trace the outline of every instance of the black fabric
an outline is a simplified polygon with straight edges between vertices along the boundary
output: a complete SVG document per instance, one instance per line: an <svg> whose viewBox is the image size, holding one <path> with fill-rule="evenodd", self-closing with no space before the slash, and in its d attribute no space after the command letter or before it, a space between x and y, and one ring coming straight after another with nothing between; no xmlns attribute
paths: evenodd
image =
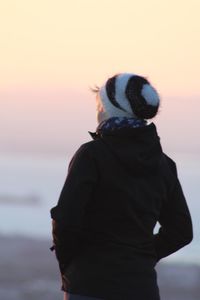
<svg viewBox="0 0 200 300"><path fill-rule="evenodd" d="M53 240L62 278L62 290L70 293L111 300L127 300L131 299L150 300L159 300L159 293L157 282L157 275L154 267L160 259L169 255L189 243L193 236L191 219L187 204L178 178L175 162L163 152L155 124L151 124L144 127L132 128L124 128L108 133L91 133L93 140L83 144L74 155L69 165L68 174L56 206L51 209L51 216L53 220ZM161 224L158 234L152 234L157 221Z"/></svg>
<svg viewBox="0 0 200 300"><path fill-rule="evenodd" d="M101 298L91 297L80 295L72 294L68 294L68 298L66 299L73 300L103 300Z"/></svg>
<svg viewBox="0 0 200 300"><path fill-rule="evenodd" d="M125 93L128 99L131 106L132 110L136 116L142 119L149 119L153 118L156 114L158 110L159 106L159 104L155 106L153 105L148 104L146 100L142 95L142 89L145 84L150 84L145 78L138 76L132 76L128 81Z"/></svg>
<svg viewBox="0 0 200 300"><path fill-rule="evenodd" d="M105 89L106 87L106 92L109 99L114 106L126 112L126 110L122 107L121 106L117 101L115 97L116 91L116 81L117 75L107 80L106 86Z"/></svg>

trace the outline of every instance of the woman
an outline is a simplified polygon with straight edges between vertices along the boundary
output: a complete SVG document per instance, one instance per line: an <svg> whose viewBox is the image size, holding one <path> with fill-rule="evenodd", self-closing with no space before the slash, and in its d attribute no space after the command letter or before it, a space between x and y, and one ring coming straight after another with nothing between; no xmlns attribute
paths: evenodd
<svg viewBox="0 0 200 300"><path fill-rule="evenodd" d="M95 132L89 132L93 140L85 143L76 151L69 165L68 174L56 206L51 209L53 241L56 255L59 265L62 281L61 290L65 292L65 299L76 300L102 299L107 300L156 300L160 299L155 266L159 260L173 253L192 241L193 236L191 216L179 181L175 162L163 152L154 122L147 124L147 120L156 116L160 102L159 96L148 80L141 76L126 73L116 75L108 80L102 87L96 90L97 98L97 119L99 124ZM158 221L160 225L159 233L154 234L153 230Z"/></svg>

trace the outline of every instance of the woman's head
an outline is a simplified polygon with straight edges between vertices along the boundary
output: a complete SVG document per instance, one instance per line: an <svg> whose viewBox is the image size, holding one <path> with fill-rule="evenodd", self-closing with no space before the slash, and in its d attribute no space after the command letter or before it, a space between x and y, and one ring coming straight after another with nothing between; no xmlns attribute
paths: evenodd
<svg viewBox="0 0 200 300"><path fill-rule="evenodd" d="M97 119L99 123L104 120L114 116L124 117L132 117L138 119L149 119L153 118L157 114L160 102L159 96L156 90L152 86L146 78L133 74L127 73L123 73L114 76L108 79L102 87L96 89L97 115Z"/></svg>

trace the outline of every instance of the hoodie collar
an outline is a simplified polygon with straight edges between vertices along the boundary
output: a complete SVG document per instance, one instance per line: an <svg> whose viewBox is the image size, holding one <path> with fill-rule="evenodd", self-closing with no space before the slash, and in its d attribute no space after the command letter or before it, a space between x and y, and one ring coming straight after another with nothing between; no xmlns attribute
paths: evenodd
<svg viewBox="0 0 200 300"><path fill-rule="evenodd" d="M162 148L160 142L160 138L157 133L156 125L153 122L145 126L137 127L129 127L119 128L111 131L107 131L102 132L98 131L89 133L94 140L99 139L105 144L109 150L117 160L119 164L120 164L132 174L143 174L152 173L156 172L162 158Z"/></svg>

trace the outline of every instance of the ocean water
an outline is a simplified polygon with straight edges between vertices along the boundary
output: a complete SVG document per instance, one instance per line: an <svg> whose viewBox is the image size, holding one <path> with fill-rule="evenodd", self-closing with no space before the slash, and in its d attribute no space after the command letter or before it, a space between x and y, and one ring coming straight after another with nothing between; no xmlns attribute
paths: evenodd
<svg viewBox="0 0 200 300"><path fill-rule="evenodd" d="M0 154L0 234L11 235L21 235L43 239L51 239L51 225L50 210L57 202L67 174L67 170L70 157L60 156L25 155L20 154L16 155ZM192 217L194 230L194 239L192 243L169 257L165 261L176 261L200 264L200 221L199 223L200 209L200 154L174 153L172 157L177 163L179 177L183 188Z"/></svg>

